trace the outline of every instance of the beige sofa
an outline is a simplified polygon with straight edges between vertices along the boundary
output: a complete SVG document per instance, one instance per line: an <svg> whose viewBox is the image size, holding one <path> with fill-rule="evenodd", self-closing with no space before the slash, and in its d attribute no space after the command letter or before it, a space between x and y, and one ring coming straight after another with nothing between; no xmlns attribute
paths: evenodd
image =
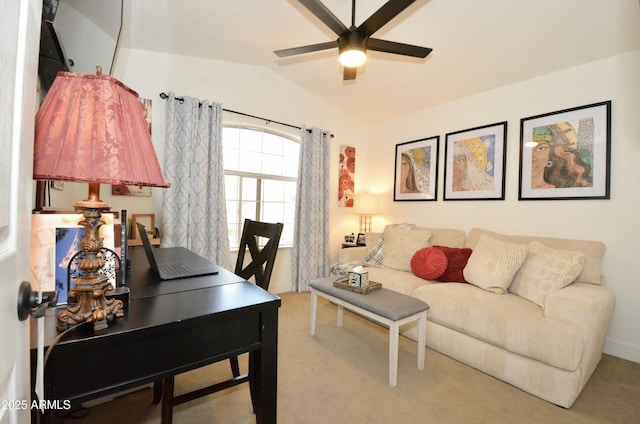
<svg viewBox="0 0 640 424"><path fill-rule="evenodd" d="M427 346L534 395L568 409L578 396L600 360L615 301L613 294L603 285L600 270L605 248L601 242L525 236L511 236L479 229L470 230L468 236L461 230L398 226L387 226L380 241L381 233L366 234L367 246L343 249L339 254L342 265L360 264L367 260L370 281L382 282L383 287L421 299L430 305L427 328ZM449 246L457 249L470 248L472 253L463 269L463 276L475 281L469 283L432 281L413 275L410 262L416 251L435 253L436 248L424 250L427 246ZM403 327L402 334L417 341L417 328L412 325ZM379 264L371 263L372 255L377 257ZM500 279L502 287L492 286Z"/></svg>

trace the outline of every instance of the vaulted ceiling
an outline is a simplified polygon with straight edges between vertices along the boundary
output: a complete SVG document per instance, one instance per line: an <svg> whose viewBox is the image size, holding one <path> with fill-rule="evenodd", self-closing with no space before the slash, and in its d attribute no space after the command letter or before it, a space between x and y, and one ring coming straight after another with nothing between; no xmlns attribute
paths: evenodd
<svg viewBox="0 0 640 424"><path fill-rule="evenodd" d="M367 63L358 70L357 80L344 81L335 49L282 59L273 54L275 50L335 40L337 36L296 0L124 0L124 18L120 47L183 55L264 66L336 107L365 122L373 122L406 114L441 103L640 48L640 4L632 0L417 0L373 36L377 38L434 48L425 60L369 51ZM351 0L321 0L348 27L351 21ZM356 4L356 26L382 6L385 0L358 0Z"/></svg>

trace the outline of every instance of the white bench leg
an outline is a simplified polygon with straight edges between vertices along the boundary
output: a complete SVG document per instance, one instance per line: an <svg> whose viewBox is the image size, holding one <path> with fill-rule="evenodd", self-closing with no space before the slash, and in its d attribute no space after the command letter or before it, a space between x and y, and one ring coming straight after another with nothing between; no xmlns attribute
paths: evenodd
<svg viewBox="0 0 640 424"><path fill-rule="evenodd" d="M425 355L426 333L426 329L427 313L425 310L422 314L419 320L418 335L418 351L417 366L419 370L424 370Z"/></svg>
<svg viewBox="0 0 640 424"><path fill-rule="evenodd" d="M343 327L343 309L344 309L342 305L337 305L337 326L339 327Z"/></svg>
<svg viewBox="0 0 640 424"><path fill-rule="evenodd" d="M398 353L399 343L399 326L396 322L392 322L389 326L389 339L390 337L389 346L389 385L394 388L397 384Z"/></svg>
<svg viewBox="0 0 640 424"><path fill-rule="evenodd" d="M317 294L313 291L311 291L311 307L310 332L311 336L315 335L316 320L317 306Z"/></svg>

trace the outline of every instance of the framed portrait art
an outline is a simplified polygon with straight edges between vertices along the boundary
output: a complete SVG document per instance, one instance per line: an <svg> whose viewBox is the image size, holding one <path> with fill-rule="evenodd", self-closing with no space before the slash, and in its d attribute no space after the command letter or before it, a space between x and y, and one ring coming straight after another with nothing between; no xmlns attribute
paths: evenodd
<svg viewBox="0 0 640 424"><path fill-rule="evenodd" d="M394 201L433 201L437 200L437 175L439 140L439 136L417 140L398 144L397 143L395 151L394 196Z"/></svg>
<svg viewBox="0 0 640 424"><path fill-rule="evenodd" d="M519 200L553 199L557 200L578 199L610 199L610 168L611 100L588 105L521 119L520 172Z"/></svg>
<svg viewBox="0 0 640 424"><path fill-rule="evenodd" d="M445 173L444 200L504 200L507 121L497 123L455 132L446 134L445 149Z"/></svg>

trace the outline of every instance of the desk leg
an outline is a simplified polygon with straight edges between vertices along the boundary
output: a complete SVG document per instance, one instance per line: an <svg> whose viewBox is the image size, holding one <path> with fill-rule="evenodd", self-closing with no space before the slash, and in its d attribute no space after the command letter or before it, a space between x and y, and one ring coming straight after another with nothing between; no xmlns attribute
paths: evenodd
<svg viewBox="0 0 640 424"><path fill-rule="evenodd" d="M257 424L276 424L277 400L277 365L278 323L278 312L277 307L262 313L262 335L261 348L257 351L253 353L253 357L249 365L251 367L250 374L251 393L255 407L256 419Z"/></svg>

